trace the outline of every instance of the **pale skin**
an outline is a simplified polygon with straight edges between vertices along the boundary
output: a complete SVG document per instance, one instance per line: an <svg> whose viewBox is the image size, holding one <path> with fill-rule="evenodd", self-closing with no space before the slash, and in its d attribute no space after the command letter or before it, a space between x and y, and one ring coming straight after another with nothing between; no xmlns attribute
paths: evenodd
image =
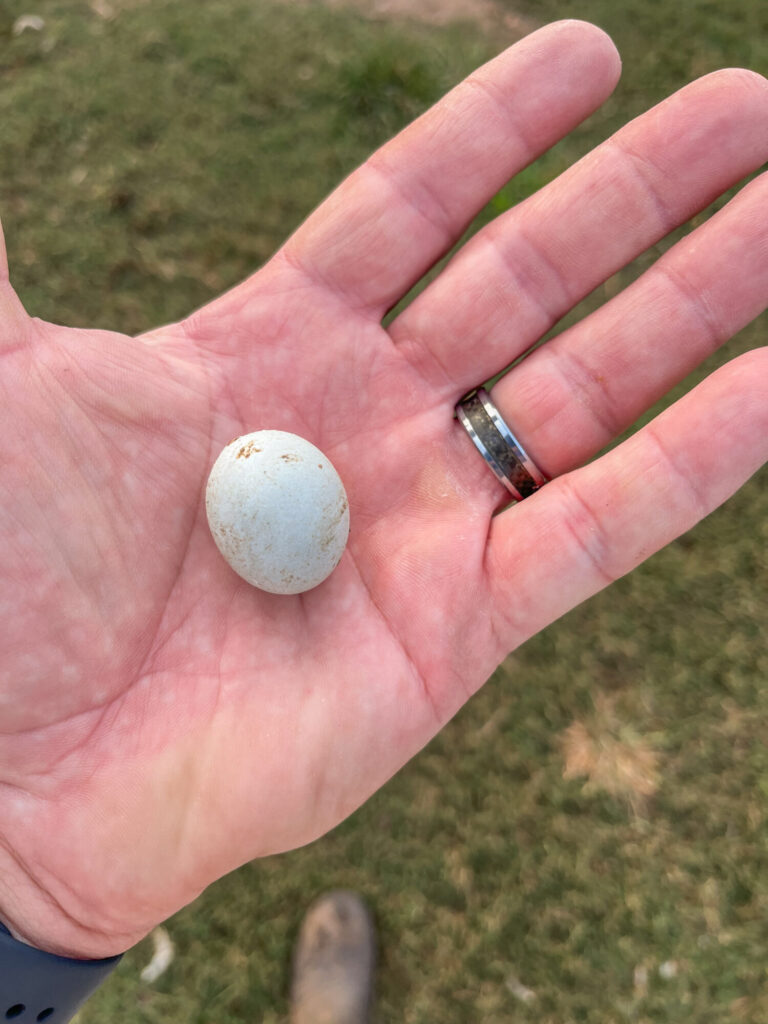
<svg viewBox="0 0 768 1024"><path fill-rule="evenodd" d="M54 952L96 959L125 950L223 874L250 859L305 844L330 829L374 792L439 730L512 649L688 529L729 497L762 465L768 452L768 350L735 358L611 453L592 459L607 442L768 304L768 178L759 177L608 304L534 353L493 389L494 401L551 481L532 497L494 517L505 495L452 415L457 398L526 351L584 294L768 159L768 82L753 72L729 69L700 79L633 122L532 198L497 219L465 245L431 285L384 330L382 316L460 236L467 223L502 184L599 106L617 83L620 63L611 41L596 27L572 20L543 28L481 68L347 179L260 271L189 317L134 339L110 331L68 328L28 317L5 274L0 289L0 384L4 414L0 448L0 917L19 938ZM202 493L219 449L240 434L265 427L293 431L311 440L333 460L348 490L353 530L337 571L316 590L296 597L266 596L237 578L221 559L207 530Z"/></svg>

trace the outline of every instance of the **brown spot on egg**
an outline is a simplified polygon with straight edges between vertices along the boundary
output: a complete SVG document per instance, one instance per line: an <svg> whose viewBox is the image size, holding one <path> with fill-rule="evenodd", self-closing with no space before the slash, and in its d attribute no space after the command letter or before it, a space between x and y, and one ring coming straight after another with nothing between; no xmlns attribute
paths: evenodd
<svg viewBox="0 0 768 1024"><path fill-rule="evenodd" d="M344 498L341 503L339 508L320 541L320 549L327 550L336 540L336 529L347 511L348 505L346 498Z"/></svg>
<svg viewBox="0 0 768 1024"><path fill-rule="evenodd" d="M252 453L261 451L261 449L255 446L252 440L241 447L236 456L236 458L248 458Z"/></svg>

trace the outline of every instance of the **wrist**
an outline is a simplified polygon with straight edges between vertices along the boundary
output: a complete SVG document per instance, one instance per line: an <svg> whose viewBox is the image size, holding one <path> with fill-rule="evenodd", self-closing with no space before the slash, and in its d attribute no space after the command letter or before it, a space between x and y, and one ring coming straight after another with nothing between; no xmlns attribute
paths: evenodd
<svg viewBox="0 0 768 1024"><path fill-rule="evenodd" d="M47 938L36 938L17 929L12 921L0 916L0 933L8 936L18 943L40 952L61 958L78 960L101 959L105 957L84 955L81 947L74 945L64 946Z"/></svg>
<svg viewBox="0 0 768 1024"><path fill-rule="evenodd" d="M16 941L44 953L75 960L100 960L121 954L142 937L113 934L80 921L67 911L50 893L43 889L4 847L0 847L0 927Z"/></svg>

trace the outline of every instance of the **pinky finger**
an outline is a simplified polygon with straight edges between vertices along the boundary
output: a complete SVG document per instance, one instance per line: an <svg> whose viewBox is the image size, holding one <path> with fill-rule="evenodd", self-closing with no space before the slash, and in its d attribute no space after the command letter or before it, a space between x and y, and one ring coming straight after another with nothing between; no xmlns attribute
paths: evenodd
<svg viewBox="0 0 768 1024"><path fill-rule="evenodd" d="M737 357L619 446L588 465L556 479L529 498L493 519L486 560L496 616L495 633L503 649L497 652L499 660L520 643L639 564L689 529L728 499L768 458L768 348Z"/></svg>

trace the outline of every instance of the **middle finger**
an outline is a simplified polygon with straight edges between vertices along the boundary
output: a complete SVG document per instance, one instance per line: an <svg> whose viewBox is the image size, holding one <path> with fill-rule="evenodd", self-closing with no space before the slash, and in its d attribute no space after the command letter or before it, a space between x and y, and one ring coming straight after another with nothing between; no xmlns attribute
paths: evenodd
<svg viewBox="0 0 768 1024"><path fill-rule="evenodd" d="M701 78L633 121L537 193L486 227L464 246L435 281L389 325L394 343L442 397L454 397L492 376L529 349L555 322L594 288L768 159L768 82L760 74L731 68Z"/></svg>

